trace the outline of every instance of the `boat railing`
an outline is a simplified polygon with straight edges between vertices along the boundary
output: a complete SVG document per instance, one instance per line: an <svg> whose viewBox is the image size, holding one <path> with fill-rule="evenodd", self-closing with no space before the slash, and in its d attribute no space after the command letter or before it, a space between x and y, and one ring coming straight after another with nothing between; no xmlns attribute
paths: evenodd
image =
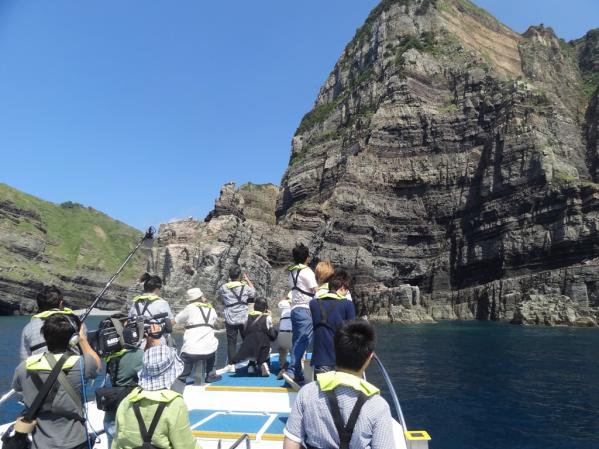
<svg viewBox="0 0 599 449"><path fill-rule="evenodd" d="M239 447L244 440L246 444L246 449L251 449L251 442L250 438L248 434L243 434L234 442L232 446L229 447L229 449L235 449ZM222 440L218 441L217 449L221 449L222 447Z"/></svg>
<svg viewBox="0 0 599 449"><path fill-rule="evenodd" d="M396 393L394 386L386 369L381 361L375 353L374 359L383 377L389 391L399 422L401 425L405 442L408 449L428 449L428 441L431 439L429 434L425 431L408 431L403 412Z"/></svg>
<svg viewBox="0 0 599 449"><path fill-rule="evenodd" d="M401 406L398 399L394 386L388 373L386 369L381 361L375 353L374 359L377 364L385 382L389 391L397 416L402 427L404 431L407 431L407 427Z"/></svg>

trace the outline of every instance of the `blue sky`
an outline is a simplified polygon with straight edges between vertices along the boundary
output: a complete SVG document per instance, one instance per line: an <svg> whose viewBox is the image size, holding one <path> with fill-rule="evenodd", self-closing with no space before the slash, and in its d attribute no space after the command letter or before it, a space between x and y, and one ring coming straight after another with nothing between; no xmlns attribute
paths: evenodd
<svg viewBox="0 0 599 449"><path fill-rule="evenodd" d="M290 140L302 116L310 109L318 91L346 44L378 1L374 0L277 0L213 2L196 0L108 0L89 2L70 0L0 0L0 181L53 202L74 201L89 205L138 228L190 215L201 218L210 210L222 184L234 180L238 185L248 181L279 183L289 158ZM581 36L590 28L599 27L599 2L592 0L481 0L477 2L519 33L532 24L545 23L567 40Z"/></svg>

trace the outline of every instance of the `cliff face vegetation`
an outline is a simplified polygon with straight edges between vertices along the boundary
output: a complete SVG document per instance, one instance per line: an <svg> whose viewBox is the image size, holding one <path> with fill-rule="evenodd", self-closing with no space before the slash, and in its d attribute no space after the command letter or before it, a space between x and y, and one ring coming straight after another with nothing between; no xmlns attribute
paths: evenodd
<svg viewBox="0 0 599 449"><path fill-rule="evenodd" d="M58 205L41 200L0 183L0 314L31 313L35 308L35 295L43 284L55 284L64 291L67 304L75 309L88 306L142 235L140 232L93 209L69 202ZM140 255L126 269L101 305L106 308L120 308L129 294L128 287L144 268L144 256Z"/></svg>
<svg viewBox="0 0 599 449"><path fill-rule="evenodd" d="M286 293L285 267L295 241L307 243L316 256L352 270L359 313L399 320L422 320L445 318L513 319L517 322L536 321L522 314L547 312L550 324L594 323L599 305L599 186L598 181L599 121L599 32L595 29L576 41L565 42L543 25L530 27L524 34L517 34L467 0L384 0L374 9L346 48L319 92L313 109L303 118L292 141L291 157L280 186L225 186L206 222L187 221L162 226L159 246L154 250L151 267L165 275L173 298L194 283L212 293L225 278L228 265L238 262L251 273L264 293L272 297ZM576 312L558 315L554 308L542 305L556 302Z"/></svg>

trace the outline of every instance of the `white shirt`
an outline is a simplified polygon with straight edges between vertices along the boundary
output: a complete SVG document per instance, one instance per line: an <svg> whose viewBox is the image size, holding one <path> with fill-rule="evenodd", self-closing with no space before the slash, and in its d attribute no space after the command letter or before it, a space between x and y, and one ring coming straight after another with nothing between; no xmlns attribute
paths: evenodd
<svg viewBox="0 0 599 449"><path fill-rule="evenodd" d="M318 287L314 273L311 268L307 267L300 270L297 282L297 287L302 290L308 292L313 292L313 289ZM309 302L313 299L313 295L309 296L293 288L292 293L291 310L297 307L301 307L309 309ZM289 271L288 279L290 290L294 287L292 275L296 277L297 270Z"/></svg>
<svg viewBox="0 0 599 449"><path fill-rule="evenodd" d="M214 353L217 349L218 345L218 341L215 336L213 328L204 326L194 328L185 330L181 352L197 355L204 355ZM200 307L194 304L188 304L181 312L176 315L175 320L177 324L186 326L205 323ZM203 307L204 314L208 316L208 324L214 326L217 316L214 308Z"/></svg>
<svg viewBox="0 0 599 449"><path fill-rule="evenodd" d="M287 300L282 300L278 303L278 307L280 312L279 331L292 331L292 325L290 317L291 313L291 303Z"/></svg>

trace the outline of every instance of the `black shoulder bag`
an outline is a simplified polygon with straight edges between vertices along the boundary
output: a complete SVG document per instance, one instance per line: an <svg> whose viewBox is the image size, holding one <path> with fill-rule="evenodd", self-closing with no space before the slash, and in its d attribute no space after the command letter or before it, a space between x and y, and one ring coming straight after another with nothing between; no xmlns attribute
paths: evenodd
<svg viewBox="0 0 599 449"><path fill-rule="evenodd" d="M112 387L101 387L96 390L96 405L98 409L107 412L115 412L122 401L135 387L134 385L128 386L117 386L117 375L120 362L120 357L117 357L109 362L107 369L110 373Z"/></svg>

